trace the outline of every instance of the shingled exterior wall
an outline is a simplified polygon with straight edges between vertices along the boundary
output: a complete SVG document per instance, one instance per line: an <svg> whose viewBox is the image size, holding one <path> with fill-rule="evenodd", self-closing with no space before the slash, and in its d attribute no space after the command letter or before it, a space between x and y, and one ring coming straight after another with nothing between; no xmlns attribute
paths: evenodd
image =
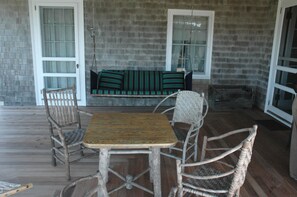
<svg viewBox="0 0 297 197"><path fill-rule="evenodd" d="M93 45L88 27L93 25L93 17L96 39L96 58L98 71L104 68L113 69L140 69L161 70L165 69L167 31L167 9L184 9L211 10L215 11L213 46L211 80L196 80L194 90L201 84L206 85L210 84L225 85L235 84L253 86L256 90L256 102L260 109L264 107L269 71L269 64L272 47L273 35L277 6L277 0L247 0L243 1L237 0L172 0L168 1L162 0L129 0L125 1L117 0L94 0L95 15L93 16L93 0L84 0L85 32L85 37L87 105L152 105L158 101L149 99L127 99L95 98L89 95L90 89L89 70L91 70ZM5 105L35 105L35 94L31 47L28 0L0 0L0 104L3 100Z"/></svg>
<svg viewBox="0 0 297 197"><path fill-rule="evenodd" d="M28 1L24 0L0 0L0 103L6 105L35 105L35 91L33 70L32 55L31 42L30 27Z"/></svg>
<svg viewBox="0 0 297 197"><path fill-rule="evenodd" d="M273 35L277 6L277 0L247 0L243 1L233 0L214 0L210 1L200 0L169 1L151 0L145 0L141 1L133 0L128 1L104 0L99 2L95 1L95 5L94 26L96 34L96 43L97 67L99 70L108 68L113 69L150 69L154 70L165 69L167 29L167 9L186 9L209 10L215 11L214 30L212 62L211 76L211 80L198 80L194 81L194 89L199 90L209 84L234 85L234 84L252 86L256 91L256 102L259 107L263 109L264 107L269 71L269 64L272 47ZM89 105L120 104L129 105L129 102L136 104L140 100L131 101L127 101L115 99L94 98L87 94L87 102ZM87 30L85 31L86 51L86 70L89 70L92 62L92 41ZM93 1L89 0L85 2L85 29L89 26L93 26ZM89 92L89 76L87 72L87 92ZM145 104L147 101L142 100L141 105Z"/></svg>

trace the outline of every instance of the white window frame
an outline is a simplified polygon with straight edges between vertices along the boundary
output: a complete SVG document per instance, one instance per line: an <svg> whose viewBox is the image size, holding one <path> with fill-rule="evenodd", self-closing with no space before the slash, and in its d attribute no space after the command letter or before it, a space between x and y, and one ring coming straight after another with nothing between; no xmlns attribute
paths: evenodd
<svg viewBox="0 0 297 197"><path fill-rule="evenodd" d="M172 51L172 47L173 25L173 16L175 15L188 16L203 16L208 17L208 25L207 46L206 55L205 68L205 74L203 74L193 73L193 79L210 79L211 69L212 49L213 43L213 39L214 21L215 13L214 11L202 10L196 10L174 9L168 9L167 33L167 37L166 58L166 70L169 71L171 70Z"/></svg>

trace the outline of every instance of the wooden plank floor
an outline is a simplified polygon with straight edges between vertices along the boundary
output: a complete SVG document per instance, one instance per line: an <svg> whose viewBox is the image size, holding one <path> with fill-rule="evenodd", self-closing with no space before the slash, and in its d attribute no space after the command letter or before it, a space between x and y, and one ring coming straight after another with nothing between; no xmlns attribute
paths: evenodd
<svg viewBox="0 0 297 197"><path fill-rule="evenodd" d="M51 159L50 154L50 143L48 135L48 125L43 108L39 107L0 107L0 180L22 183L33 182L33 188L15 196L30 197L48 197L53 196L54 192L60 189L68 183L65 179L65 175L63 166L52 167L50 163ZM270 130L259 124L258 134L255 142L252 161L249 167L245 183L241 190L241 196L297 196L297 182L289 177L289 149L287 146L290 130ZM222 112L209 112L204 125L199 136L201 137L206 134L211 136L217 133L226 132L235 129L252 126L257 120L268 119L272 119L259 110L255 109L253 110L246 110ZM111 167L124 174L128 173L134 175L147 166L147 156L112 156L111 163ZM162 186L163 196L167 196L176 179L175 170L175 160L162 157L161 165L162 175ZM95 173L98 167L98 156L86 159L71 166L71 174L73 180L80 177ZM116 111L127 112L150 112L153 108L145 107L94 107L87 107L83 109L91 112L102 111L112 112ZM131 197L152 196L135 188L132 190L123 189L110 196ZM119 180L112 176L110 176L109 186L120 184ZM147 186L151 186L147 175L138 181ZM82 116L83 125L87 126L90 117Z"/></svg>

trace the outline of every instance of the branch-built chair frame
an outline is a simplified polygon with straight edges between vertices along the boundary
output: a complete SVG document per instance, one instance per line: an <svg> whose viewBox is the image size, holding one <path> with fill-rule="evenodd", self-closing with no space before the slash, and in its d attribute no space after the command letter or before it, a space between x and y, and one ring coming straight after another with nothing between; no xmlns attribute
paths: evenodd
<svg viewBox="0 0 297 197"><path fill-rule="evenodd" d="M20 184L3 181L0 181L0 196L3 197L11 196L23 191L24 191L33 187L33 185L32 183L24 184Z"/></svg>
<svg viewBox="0 0 297 197"><path fill-rule="evenodd" d="M247 128L235 130L216 137L204 137L203 147L202 148L201 161L192 163L182 164L181 161L177 160L177 177L178 187L171 190L171 195L175 193L179 197L180 197L187 193L191 193L197 195L210 197L219 196L239 196L240 188L244 183L247 171L247 168L251 160L253 146L257 131L257 125L255 125L251 128ZM231 148L221 146L226 143L222 140L228 137L236 135L235 137L246 132L248 136L241 140L239 144ZM209 146L209 142L216 142L215 146ZM209 159L205 156L210 154ZM213 154L218 155L213 157ZM214 154L218 152L221 154ZM216 144L219 143L219 146Z"/></svg>
<svg viewBox="0 0 297 197"><path fill-rule="evenodd" d="M195 162L197 160L198 150L198 138L200 129L203 125L204 119L208 111L208 103L204 96L204 93L199 93L192 91L186 91L179 91L165 98L157 105L153 111L155 113L160 110L163 103L168 99L176 97L175 106L166 109L160 112L163 114L173 111L173 115L170 121L176 135L178 142L176 146L169 148L169 152L162 151L161 154L168 157L181 160L183 164L192 158ZM177 154L173 153L175 150ZM177 153L181 153L181 155Z"/></svg>
<svg viewBox="0 0 297 197"><path fill-rule="evenodd" d="M81 178L69 184L63 188L59 196L62 197L93 197L97 196L108 197L107 188L99 171L97 174ZM98 195L98 192L100 192L100 195Z"/></svg>
<svg viewBox="0 0 297 197"><path fill-rule="evenodd" d="M71 179L70 174L70 163L78 161L84 157L85 157L83 151L85 147L81 144L84 136L85 130L81 128L80 112L91 116L92 114L85 112L79 110L77 104L76 91L75 87L71 87L73 88L69 88L54 90L49 90L43 89L43 95L44 101L47 117L49 124L49 129L52 148L52 165L56 167L56 161L58 161L65 165L66 169L66 177L69 181ZM81 156L74 159L70 161L70 156L74 156L74 154L80 152ZM94 156L91 154L87 156Z"/></svg>

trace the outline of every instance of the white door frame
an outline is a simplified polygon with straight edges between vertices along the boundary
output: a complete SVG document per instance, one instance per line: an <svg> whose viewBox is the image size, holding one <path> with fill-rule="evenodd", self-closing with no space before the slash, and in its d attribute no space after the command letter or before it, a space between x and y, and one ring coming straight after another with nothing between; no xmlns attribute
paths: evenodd
<svg viewBox="0 0 297 197"><path fill-rule="evenodd" d="M277 15L276 20L274 36L272 52L270 64L270 68L268 85L266 97L265 108L265 112L281 122L287 125L287 126L291 126L291 123L293 119L292 115L289 114L273 106L272 103L273 101L274 87L276 87L290 93L295 94L295 91L291 88L281 86L277 84L275 84L275 79L277 70L282 70L288 72L288 71L297 73L297 69L282 67L278 66L277 64L279 53L280 46L281 42L281 37L282 31L283 21L285 10L285 8L289 7L296 6L297 4L296 0L279 0L277 11Z"/></svg>
<svg viewBox="0 0 297 197"><path fill-rule="evenodd" d="M84 42L84 21L83 4L83 0L29 0L30 27L31 29L32 53L33 57L34 79L35 83L36 105L44 105L41 92L41 90L43 87L43 81L40 76L42 70L40 65L41 49L40 43L41 38L40 29L34 27L34 24L39 23L40 17L39 18L38 6L42 5L42 6L46 5L51 6L70 6L74 7L75 13L74 11L75 22L76 26L75 27L78 35L75 35L75 42L77 50L75 52L76 54L74 59L79 66L79 70L77 79L76 84L78 100L78 105L82 106L86 105L85 77L85 65Z"/></svg>

